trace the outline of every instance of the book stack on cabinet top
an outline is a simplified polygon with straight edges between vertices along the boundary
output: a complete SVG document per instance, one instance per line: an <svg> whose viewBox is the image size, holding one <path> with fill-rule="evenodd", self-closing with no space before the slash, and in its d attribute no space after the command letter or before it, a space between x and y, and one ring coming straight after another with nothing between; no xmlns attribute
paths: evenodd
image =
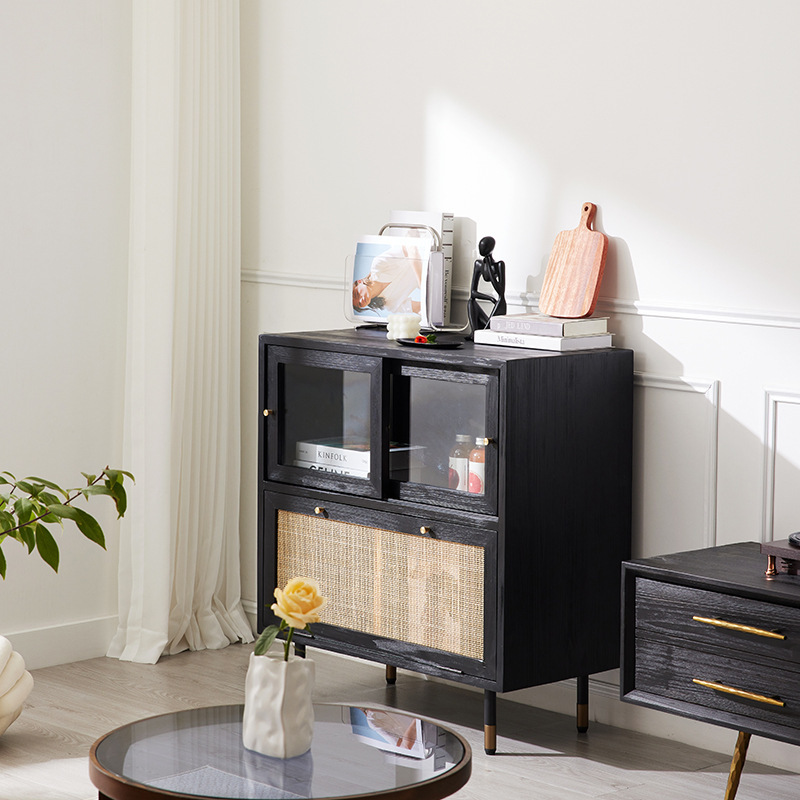
<svg viewBox="0 0 800 800"><path fill-rule="evenodd" d="M505 315L490 318L490 329L475 331L473 336L475 343L558 351L564 351L605 348L612 346L612 336L607 327L608 318L597 316L575 319L560 318L538 313Z"/></svg>

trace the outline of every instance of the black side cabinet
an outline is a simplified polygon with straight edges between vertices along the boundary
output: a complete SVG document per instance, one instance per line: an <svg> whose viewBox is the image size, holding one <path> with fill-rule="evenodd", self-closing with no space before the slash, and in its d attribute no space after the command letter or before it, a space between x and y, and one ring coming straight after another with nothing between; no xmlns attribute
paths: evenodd
<svg viewBox="0 0 800 800"><path fill-rule="evenodd" d="M735 797L751 734L800 745L800 576L776 569L757 543L740 543L626 562L623 566L623 638L621 700L740 731L724 798L731 800Z"/></svg>
<svg viewBox="0 0 800 800"><path fill-rule="evenodd" d="M260 336L259 515L259 628L274 622L270 610L273 588L300 574L316 579L330 602L314 632L313 646L383 663L392 682L397 666L483 688L486 751L495 752L495 693L578 677L578 729L588 727L588 674L619 666L619 568L630 553L633 352L614 348L563 353L466 344L456 350L403 346L369 329Z"/></svg>

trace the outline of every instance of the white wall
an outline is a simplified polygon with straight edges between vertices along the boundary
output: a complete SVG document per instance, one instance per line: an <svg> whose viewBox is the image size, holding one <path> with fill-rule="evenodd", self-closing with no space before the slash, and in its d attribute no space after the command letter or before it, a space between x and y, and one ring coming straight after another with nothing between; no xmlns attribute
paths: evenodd
<svg viewBox="0 0 800 800"><path fill-rule="evenodd" d="M108 464L121 467L122 385L124 368L128 211L130 100L130 0L34 0L0 0L0 105L4 111L0 135L0 283L2 362L0 468L20 476L39 475L71 488L83 484L82 472L97 472ZM29 557L18 543L7 540L2 547L8 561L8 578L0 584L0 633L8 635L32 668L103 654L117 621L117 517L106 498L96 498L86 509L97 516L107 534L109 553L86 540L70 522L59 536L62 562L57 576L36 554Z"/></svg>
<svg viewBox="0 0 800 800"><path fill-rule="evenodd" d="M393 208L445 209L476 221L478 236L495 235L497 257L506 260L513 311L535 301L554 236L577 223L584 200L599 205L597 224L611 239L601 310L609 312L617 345L636 350L636 428L635 555L647 555L737 541L779 538L800 527L797 497L800 480L800 280L796 242L800 215L797 80L800 69L800 6L790 0L677 0L671 3L497 0L493 2L346 0L330 3L242 0L243 180L243 352L244 470L242 527L245 598L255 602L256 338L260 331L343 327L341 287L344 260L360 233L376 232ZM616 673L593 680L592 712L601 720L676 736L703 746L732 749L733 733L621 704L615 697ZM573 713L575 693L559 685L516 693L516 698ZM796 767L796 750L754 738L750 758Z"/></svg>

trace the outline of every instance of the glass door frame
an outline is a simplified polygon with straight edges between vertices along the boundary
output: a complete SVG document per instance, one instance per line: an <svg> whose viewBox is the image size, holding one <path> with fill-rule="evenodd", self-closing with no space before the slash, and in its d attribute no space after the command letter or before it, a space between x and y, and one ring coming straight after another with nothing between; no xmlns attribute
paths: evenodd
<svg viewBox="0 0 800 800"><path fill-rule="evenodd" d="M264 476L268 480L368 497L379 498L384 497L384 478L388 463L388 426L382 423L386 416L387 380L382 359L377 357L269 345L267 353L267 378L265 428ZM286 412L284 369L286 365L311 367L346 372L366 373L370 376L369 419L370 453L370 475L368 479L310 470L279 462L282 431L280 427Z"/></svg>
<svg viewBox="0 0 800 800"><path fill-rule="evenodd" d="M499 410L500 406L499 391L500 384L498 371L494 370L484 372L466 368L459 365L454 368L405 363L395 363L391 374L411 379L418 378L461 384L481 385L485 387L485 410L484 435L488 440L485 452L485 491L481 495L426 484L401 481L390 481L393 496L406 501L423 503L495 515L498 507L498 481L500 434ZM386 424L391 428L391 420Z"/></svg>

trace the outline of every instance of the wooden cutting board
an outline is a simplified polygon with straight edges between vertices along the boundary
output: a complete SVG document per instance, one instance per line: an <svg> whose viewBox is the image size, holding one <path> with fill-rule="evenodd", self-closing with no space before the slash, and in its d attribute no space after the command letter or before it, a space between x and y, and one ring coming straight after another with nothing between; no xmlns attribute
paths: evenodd
<svg viewBox="0 0 800 800"><path fill-rule="evenodd" d="M561 232L557 236L551 252L539 301L539 308L542 313L555 317L570 318L579 318L591 315L595 308L605 265L608 243L606 235L591 229L597 207L589 202L583 204L580 223L575 229Z"/></svg>

